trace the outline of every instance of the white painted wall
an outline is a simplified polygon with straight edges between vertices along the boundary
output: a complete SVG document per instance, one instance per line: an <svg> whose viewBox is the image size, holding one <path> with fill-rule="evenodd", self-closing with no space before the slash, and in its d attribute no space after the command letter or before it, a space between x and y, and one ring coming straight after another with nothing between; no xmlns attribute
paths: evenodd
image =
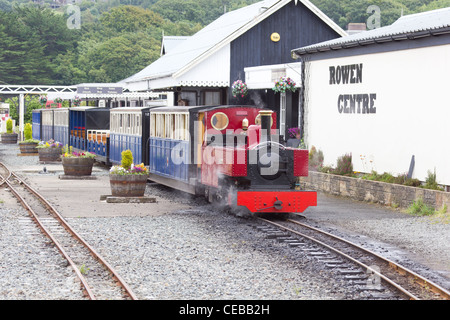
<svg viewBox="0 0 450 320"><path fill-rule="evenodd" d="M292 63L288 64L268 65L253 67L249 67L244 69L245 73L245 80L247 85L249 89L272 89L276 81L278 81L281 76L285 76L289 77L296 82L296 87L300 87L301 83L301 63Z"/></svg>
<svg viewBox="0 0 450 320"><path fill-rule="evenodd" d="M380 173L389 172L395 175L408 172L411 156L415 154L415 167L413 177L425 181L428 170L436 170L438 183L450 186L450 82L448 78L450 74L450 44L431 47L322 60L309 62L306 66L307 78L305 104L305 139L310 149L313 145L324 152L325 164L336 165L337 158L346 153L352 153L354 170L361 172L369 172L373 169ZM338 113L338 97L342 94L376 94L375 106L376 114L350 114ZM339 66L363 63L362 83L330 85L330 66Z"/></svg>

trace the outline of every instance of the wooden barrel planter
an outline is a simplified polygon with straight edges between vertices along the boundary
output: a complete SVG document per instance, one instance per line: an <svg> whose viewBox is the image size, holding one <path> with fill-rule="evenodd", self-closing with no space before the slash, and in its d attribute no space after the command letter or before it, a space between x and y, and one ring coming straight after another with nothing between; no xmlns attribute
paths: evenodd
<svg viewBox="0 0 450 320"><path fill-rule="evenodd" d="M112 196L121 197L140 197L144 196L148 175L124 175L110 174L110 181Z"/></svg>
<svg viewBox="0 0 450 320"><path fill-rule="evenodd" d="M10 133L12 134L7 133L3 133L2 135L1 133L1 140L2 144L17 144L18 136L18 134L16 133Z"/></svg>
<svg viewBox="0 0 450 320"><path fill-rule="evenodd" d="M92 169L95 159L93 158L89 158L67 157L62 157L62 163L64 171L64 174L70 176L88 176L92 174Z"/></svg>
<svg viewBox="0 0 450 320"><path fill-rule="evenodd" d="M60 147L52 147L48 148L38 148L39 157L39 161L48 162L60 161L60 159L62 152L62 148Z"/></svg>
<svg viewBox="0 0 450 320"><path fill-rule="evenodd" d="M19 143L20 151L23 154L33 154L38 153L38 149L36 148L38 144L37 142L21 142L23 143Z"/></svg>

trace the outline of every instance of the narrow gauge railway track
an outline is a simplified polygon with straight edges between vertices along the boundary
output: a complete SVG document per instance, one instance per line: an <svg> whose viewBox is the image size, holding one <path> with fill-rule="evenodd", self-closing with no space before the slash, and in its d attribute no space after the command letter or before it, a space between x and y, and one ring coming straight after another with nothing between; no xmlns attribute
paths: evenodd
<svg viewBox="0 0 450 320"><path fill-rule="evenodd" d="M102 299L103 300L137 300L136 296L126 283L110 265L76 232L71 227L49 202L45 199L30 186L14 173L9 170L4 164L0 163L0 176L1 174L0 186L7 186L11 192L28 212L31 217L44 234L48 237L61 253L71 266L79 280L82 289L87 297L92 300Z"/></svg>
<svg viewBox="0 0 450 320"><path fill-rule="evenodd" d="M437 299L450 300L450 292L429 280L405 267L398 264L358 245L344 239L308 225L290 219L275 222L264 218L257 218L275 229L271 231L266 229L265 232L272 232L272 238L278 238L286 242L297 245L301 243L306 245L304 249L324 263L328 268L333 269L355 284L360 286L361 290L370 290L382 292L381 283L387 285L402 296L412 300L430 299ZM313 244L315 249L299 241L298 237Z"/></svg>

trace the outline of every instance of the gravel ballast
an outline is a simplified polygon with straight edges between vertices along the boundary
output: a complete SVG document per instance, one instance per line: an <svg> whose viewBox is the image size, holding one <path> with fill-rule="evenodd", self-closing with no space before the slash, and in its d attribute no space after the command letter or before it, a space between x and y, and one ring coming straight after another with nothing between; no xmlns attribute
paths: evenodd
<svg viewBox="0 0 450 320"><path fill-rule="evenodd" d="M125 216L101 216L101 210L94 210L101 203L90 202L79 217L67 212L69 207L62 203L57 204L58 209L75 229L115 268L140 299L275 299L295 300L300 299L366 299L366 295L351 288L341 279L333 277L325 267L306 255L272 239L265 239L265 234L253 228L255 221L236 217L223 210L209 205L201 198L197 198L160 186L149 184L145 194L154 197L167 208L162 215L154 211L162 208L152 204L124 205L122 210ZM393 260L408 260L408 265L423 266L432 274L440 274L439 280L448 281L450 233L449 225L424 217L414 217L375 206L320 195L318 206L305 212L306 221L314 225L327 226L332 232L365 242L376 251L391 251ZM31 235L37 239L30 240L22 225L25 214L22 209L13 206L7 201L0 205L0 282L0 299L83 299L73 273L56 249L46 244L46 238L39 234ZM31 166L41 166L35 157L17 157L18 146L0 145L0 161L19 171ZM38 173L21 174L30 182L37 182ZM132 211L139 206L140 210L139 216L133 216ZM52 191L52 199L58 199L57 188ZM55 174L55 185L60 182ZM106 170L98 175L108 175Z"/></svg>

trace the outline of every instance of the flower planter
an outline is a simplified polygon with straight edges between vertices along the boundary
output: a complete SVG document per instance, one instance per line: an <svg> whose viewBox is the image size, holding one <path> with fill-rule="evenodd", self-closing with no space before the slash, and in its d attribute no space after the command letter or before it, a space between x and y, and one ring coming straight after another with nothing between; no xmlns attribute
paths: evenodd
<svg viewBox="0 0 450 320"><path fill-rule="evenodd" d="M64 171L64 174L70 176L88 176L92 174L92 169L95 159L92 158L62 157L62 163Z"/></svg>
<svg viewBox="0 0 450 320"><path fill-rule="evenodd" d="M60 161L60 157L62 153L62 148L60 147L52 147L50 148L38 148L39 157L39 161L49 162L56 161Z"/></svg>
<svg viewBox="0 0 450 320"><path fill-rule="evenodd" d="M37 142L22 142L24 143L19 143L20 151L23 154L33 154L38 153L38 149L36 148L38 144Z"/></svg>
<svg viewBox="0 0 450 320"><path fill-rule="evenodd" d="M112 196L121 197L140 197L144 196L148 175L142 175L132 174L126 175L110 174L110 181Z"/></svg>
<svg viewBox="0 0 450 320"><path fill-rule="evenodd" d="M17 144L18 136L18 134L16 133L5 133L1 134L1 140L2 144Z"/></svg>

